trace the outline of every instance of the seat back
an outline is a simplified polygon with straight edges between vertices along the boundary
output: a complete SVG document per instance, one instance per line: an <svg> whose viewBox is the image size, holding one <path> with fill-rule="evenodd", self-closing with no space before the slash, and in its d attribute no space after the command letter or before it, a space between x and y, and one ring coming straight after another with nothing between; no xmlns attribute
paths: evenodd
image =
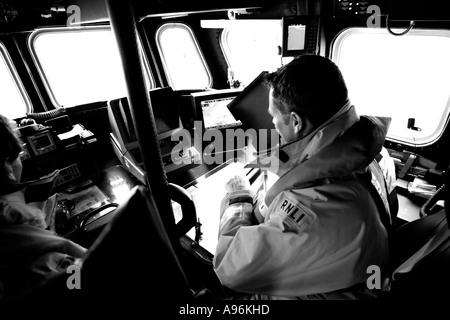
<svg viewBox="0 0 450 320"><path fill-rule="evenodd" d="M110 303L124 303L128 306L147 307L149 303L168 301L189 300L192 296L187 280L164 226L153 198L143 186L137 186L133 190L131 195L125 203L118 207L118 211L113 219L106 227L91 247L82 265L82 289L89 299L100 300Z"/></svg>
<svg viewBox="0 0 450 320"><path fill-rule="evenodd" d="M436 299L449 298L450 276L450 227L449 223L450 211L450 178L449 169L447 171L445 183L427 203L427 205L434 205L439 200L444 200L444 208L435 213L405 224L398 228L395 233L391 255L392 259L391 263L392 283L389 297L393 299ZM428 210L420 210L424 213Z"/></svg>

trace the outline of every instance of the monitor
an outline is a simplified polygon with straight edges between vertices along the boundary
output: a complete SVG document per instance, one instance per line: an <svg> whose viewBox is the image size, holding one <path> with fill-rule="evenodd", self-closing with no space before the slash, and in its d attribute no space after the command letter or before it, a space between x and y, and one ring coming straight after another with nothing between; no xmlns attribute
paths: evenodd
<svg viewBox="0 0 450 320"><path fill-rule="evenodd" d="M282 57L297 56L304 54L317 54L318 49L319 35L320 28L319 27L319 16L286 16L282 18Z"/></svg>
<svg viewBox="0 0 450 320"><path fill-rule="evenodd" d="M182 125L180 115L180 107L178 97L171 87L165 87L163 88L156 88L149 91L149 94L154 116L159 140L161 140L171 136L173 133L182 129Z"/></svg>
<svg viewBox="0 0 450 320"><path fill-rule="evenodd" d="M200 102L201 106L204 124L206 130L211 129L216 129L233 127L242 125L240 121L235 119L234 117L228 109L228 105L235 97L225 97L223 98L218 98L209 100L205 100Z"/></svg>
<svg viewBox="0 0 450 320"><path fill-rule="evenodd" d="M245 129L255 129L258 135L265 132L260 129L267 129L266 133L267 143L263 145L254 145L257 151L273 147L271 140L278 140L279 137L275 130L271 115L268 113L269 101L269 87L264 82L264 78L268 73L267 71L263 71L249 84L239 94L228 106L229 110L233 114L235 118L241 121Z"/></svg>
<svg viewBox="0 0 450 320"><path fill-rule="evenodd" d="M149 91L150 99L159 141L171 136L172 133L182 129L182 125L180 117L179 103L176 94L171 87L156 88ZM131 111L127 97L110 100L108 110L112 133L113 133L121 148L125 150L134 148L138 146L136 133L132 118Z"/></svg>
<svg viewBox="0 0 450 320"><path fill-rule="evenodd" d="M201 120L203 125L203 131L214 129L222 129L240 127L242 124L240 120L235 118L228 108L228 106L235 98L239 94L241 90L237 89L223 89L221 90L214 90L191 93L195 110L197 115L197 120Z"/></svg>
<svg viewBox="0 0 450 320"><path fill-rule="evenodd" d="M33 135L27 137L27 139L32 149L34 154L37 156L44 154L57 149L56 142L55 144L54 138L50 129L47 129L40 131Z"/></svg>
<svg viewBox="0 0 450 320"><path fill-rule="evenodd" d="M171 135L179 131L183 130L180 114L178 95L173 91L171 87L157 88L150 90L149 95L153 112L157 133L159 146L164 167L167 173L176 171L185 170L197 164L199 154L197 150L193 147L188 148L187 152L181 152L172 158L172 151L177 141L171 141ZM144 183L146 182L143 159L141 153L127 97L123 97L109 101L108 106L108 115L111 129L110 138L114 153L125 167L129 169L132 174Z"/></svg>

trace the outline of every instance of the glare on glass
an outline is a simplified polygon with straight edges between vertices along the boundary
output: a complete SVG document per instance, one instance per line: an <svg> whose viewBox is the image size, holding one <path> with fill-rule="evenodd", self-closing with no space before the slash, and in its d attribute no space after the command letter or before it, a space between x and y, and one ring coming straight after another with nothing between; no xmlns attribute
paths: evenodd
<svg viewBox="0 0 450 320"><path fill-rule="evenodd" d="M20 89L21 84L19 83L19 79L6 52L5 48L0 43L0 114L10 119L24 117L28 110L26 97Z"/></svg>
<svg viewBox="0 0 450 320"><path fill-rule="evenodd" d="M60 106L69 107L89 103L108 100L127 96L126 84L119 52L113 33L108 29L82 29L80 30L42 32L37 34L33 41L32 45L43 75L53 96L55 104ZM150 80L149 75L145 73L146 86L150 89Z"/></svg>
<svg viewBox="0 0 450 320"><path fill-rule="evenodd" d="M338 36L333 49L333 60L337 63L343 74L349 90L349 96L359 114L366 114L391 117L392 121L388 134L389 138L416 145L424 145L432 143L442 134L449 111L450 65L450 31L441 31L437 35L436 31L414 30L403 36L392 36L384 29L353 28L349 29ZM408 128L408 119L415 119L414 129Z"/></svg>

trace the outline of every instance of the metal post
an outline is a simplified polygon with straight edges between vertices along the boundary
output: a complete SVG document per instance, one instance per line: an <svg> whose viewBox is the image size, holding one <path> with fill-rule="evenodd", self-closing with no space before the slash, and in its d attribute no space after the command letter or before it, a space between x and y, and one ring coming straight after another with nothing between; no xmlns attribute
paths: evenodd
<svg viewBox="0 0 450 320"><path fill-rule="evenodd" d="M127 1L107 0L106 2L111 24L119 49L124 71L127 86L129 106L130 105L133 122L135 126L138 140L146 173L147 181L156 203L167 231L175 248L178 244L175 234L175 221L169 196L167 190L168 184L162 161L159 147L155 122L148 90L145 85L141 55L139 48L139 42L135 18L131 2Z"/></svg>

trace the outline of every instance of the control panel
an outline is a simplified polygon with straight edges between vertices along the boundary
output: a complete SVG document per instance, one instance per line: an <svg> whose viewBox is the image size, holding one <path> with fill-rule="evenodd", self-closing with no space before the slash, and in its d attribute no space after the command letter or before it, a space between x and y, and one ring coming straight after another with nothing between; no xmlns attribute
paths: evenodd
<svg viewBox="0 0 450 320"><path fill-rule="evenodd" d="M61 169L57 178L56 185L57 186L70 182L76 179L81 177L81 172L79 166L75 163L73 164Z"/></svg>
<svg viewBox="0 0 450 320"><path fill-rule="evenodd" d="M41 131L32 136L27 137L27 139L35 155L41 155L49 152L56 149L56 144L52 135L49 129L45 129Z"/></svg>
<svg viewBox="0 0 450 320"><path fill-rule="evenodd" d="M381 7L385 7L382 4L383 1L369 0L364 1L352 0L334 0L334 18L340 18L351 17L353 18L370 16L373 13L367 12L368 7L372 5L377 5Z"/></svg>
<svg viewBox="0 0 450 320"><path fill-rule="evenodd" d="M55 187L65 187L94 172L96 168L94 159L90 159L91 150L90 146L94 144L97 140L94 134L79 123L72 125L67 116L44 121L48 125L38 124L35 120L27 118L23 119L18 124L17 130L20 136L22 143L22 152L20 156L23 166L22 181L33 181L41 178L57 170L59 172L58 176L55 180Z"/></svg>

